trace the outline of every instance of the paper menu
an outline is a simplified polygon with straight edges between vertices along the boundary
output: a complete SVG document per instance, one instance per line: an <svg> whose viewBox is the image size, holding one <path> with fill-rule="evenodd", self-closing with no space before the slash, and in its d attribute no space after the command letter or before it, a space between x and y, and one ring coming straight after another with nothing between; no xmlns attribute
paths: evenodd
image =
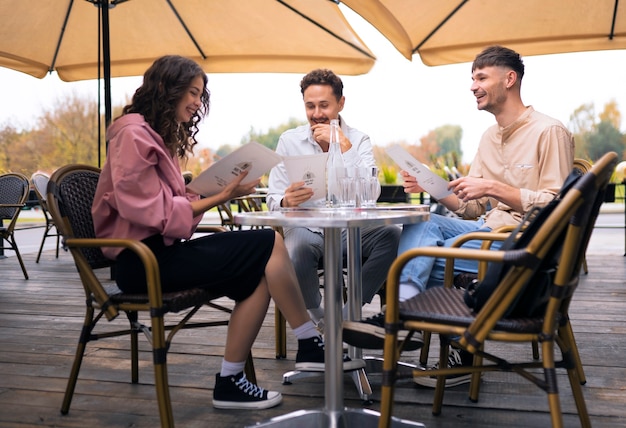
<svg viewBox="0 0 626 428"><path fill-rule="evenodd" d="M206 169L187 185L188 189L201 195L208 196L218 193L244 171L249 171L248 176L243 184L257 179L267 172L282 160L281 156L277 154L272 150L256 142L251 142L242 146L211 165Z"/></svg>
<svg viewBox="0 0 626 428"><path fill-rule="evenodd" d="M387 154L404 170L416 178L419 185L429 194L436 199L440 199L453 193L447 189L448 182L417 160L403 148L398 145L394 145L386 149Z"/></svg>
<svg viewBox="0 0 626 428"><path fill-rule="evenodd" d="M326 179L325 175L326 163L328 152L319 154L294 156L287 156L282 159L287 173L288 179L290 183L304 181L305 187L312 188L314 193L309 201L315 201L321 199L325 199L326 195Z"/></svg>

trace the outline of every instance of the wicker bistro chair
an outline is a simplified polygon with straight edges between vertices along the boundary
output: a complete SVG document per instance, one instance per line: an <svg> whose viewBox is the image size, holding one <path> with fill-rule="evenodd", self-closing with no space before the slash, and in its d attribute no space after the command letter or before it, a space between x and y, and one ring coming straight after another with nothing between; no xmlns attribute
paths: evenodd
<svg viewBox="0 0 626 428"><path fill-rule="evenodd" d="M458 288L466 288L469 282L473 279L479 280L483 279L487 269L487 263L482 261L479 265L479 270L477 275L472 274L460 275L461 278L454 276L454 268L453 259L450 259L446 265L446 273L445 271L446 284L452 284ZM500 234L502 233L511 232L516 229L515 225L499 227L495 232L502 232L499 234L491 234L486 236L481 248L486 250L490 249L492 242L497 241L503 241L507 235ZM424 332L424 345L421 351L419 361L422 366L426 365L429 353L430 333ZM586 384L586 378L576 345L572 349L575 360L579 378L582 385ZM590 171L592 166L586 159L576 158L573 165L573 169L577 170L581 175ZM455 248L461 247L467 241L474 239L474 235L470 234L460 237L451 247ZM532 342L533 359L539 360L539 351L537 342ZM582 269L585 274L588 274L586 256L583 256L582 265ZM568 318L566 328L573 332ZM586 246L580 249L586 254Z"/></svg>
<svg viewBox="0 0 626 428"><path fill-rule="evenodd" d="M174 422L169 392L167 364L167 353L174 335L181 329L203 327L226 326L228 319L205 322L190 322L192 318L200 308L206 305L229 314L232 310L211 301L222 296L212 294L208 289L198 288L172 293L161 293L159 267L153 253L142 242L128 239L99 239L95 237L91 213L91 208L100 172L99 168L83 165L68 165L59 169L51 176L47 192L48 205L52 217L63 238L63 247L72 253L86 296L86 314L61 409L62 414L68 414L86 346L89 342L110 337L130 335L131 367L131 383L138 383L138 337L140 332L145 333L152 347L156 391L161 427L174 427ZM113 262L103 256L101 249L105 246L128 248L137 253L145 267L148 286L148 294L124 294L112 284L103 282L96 273L96 269L112 267ZM98 322L103 318L111 322L121 313L126 314L131 328L95 333ZM246 366L246 376L256 383L251 354ZM167 314L188 311L184 316L177 316L175 321L165 322ZM142 325L139 319L140 312L150 317L149 327ZM204 227L202 233L209 230Z"/></svg>
<svg viewBox="0 0 626 428"><path fill-rule="evenodd" d="M475 402L478 398L481 372L496 371L512 371L531 381L547 393L553 427L563 427L557 384L556 369L565 367L582 426L589 427L590 422L573 353L576 347L569 322L568 309L578 282L585 250L601 205L610 176L617 162L617 153L611 152L603 156L563 197L525 246L509 250L476 250L434 247L417 248L401 254L391 267L387 282L387 306L385 318L386 333L384 355L380 427L390 427L393 408L394 383L399 376L397 372L400 351L397 346L397 330L402 329L437 333L440 337L439 370L413 370L412 376L438 376L433 403L433 414L438 415L441 411L445 386L445 376L449 374L472 373L469 398ZM474 313L465 302L465 291L452 287L438 287L430 289L400 304L398 300L398 287L400 274L405 264L411 259L418 256L441 257L451 259L462 258L501 263L507 268L496 289L481 309ZM537 267L548 257L554 254L558 256L553 279L549 285L549 301L540 315L521 318L505 315L511 307L536 280ZM507 343L538 342L542 349L540 361L508 361L504 358L485 351L485 344L490 341L501 342L500 348ZM447 368L449 343L475 354L473 367ZM475 233L475 239L491 239L484 233ZM556 346L561 351L561 359L556 360ZM541 375L531 369L542 369ZM502 238L508 237L510 233L503 233ZM515 358L524 358L517 353Z"/></svg>
<svg viewBox="0 0 626 428"><path fill-rule="evenodd" d="M36 260L36 264L39 262L45 241L48 237L56 237L56 252L55 257L58 258L59 256L60 236L48 209L47 200L47 187L50 177L46 174L37 172L33 174L30 179L45 219L45 227L43 236ZM53 228L55 231L53 234Z"/></svg>
<svg viewBox="0 0 626 428"><path fill-rule="evenodd" d="M25 279L29 278L22 258L18 248L14 233L16 224L20 213L28 197L30 189L30 184L27 177L18 173L8 173L0 175L0 248L3 253L5 249L14 251L23 272ZM5 245L5 240L8 245ZM7 221L6 225L3 223Z"/></svg>

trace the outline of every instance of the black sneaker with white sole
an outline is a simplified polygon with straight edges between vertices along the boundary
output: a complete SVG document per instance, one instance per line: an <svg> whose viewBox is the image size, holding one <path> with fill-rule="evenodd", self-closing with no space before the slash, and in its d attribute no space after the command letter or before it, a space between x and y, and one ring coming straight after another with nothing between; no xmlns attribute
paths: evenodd
<svg viewBox="0 0 626 428"><path fill-rule="evenodd" d="M218 373L216 376L216 382L213 394L213 407L220 409L265 409L273 407L281 403L282 399L281 393L276 391L269 391L259 387L248 380L243 372L234 375L223 377Z"/></svg>
<svg viewBox="0 0 626 428"><path fill-rule="evenodd" d="M365 349L383 349L385 336L384 320L385 316L383 312L360 321L343 321L343 341L353 346ZM415 331L410 339L404 343L403 350L410 351L420 349L423 345L423 339L421 333ZM401 329L398 333L398 341L404 341L410 332Z"/></svg>
<svg viewBox="0 0 626 428"><path fill-rule="evenodd" d="M465 367L471 367L473 364L473 354L469 353L469 352L454 348L450 348L448 359L448 368ZM447 375L445 386L447 387L451 387L471 382L471 373L466 373L464 374ZM427 387L436 388L437 376L414 376L413 380L416 384ZM431 369L438 369L439 365L438 363L431 367Z"/></svg>
<svg viewBox="0 0 626 428"><path fill-rule="evenodd" d="M320 336L307 339L298 340L298 352L297 350L295 369L297 370L304 371L325 372L325 351L323 339ZM365 367L365 363L362 359L352 360L345 354L343 356L343 370L345 371L356 370Z"/></svg>

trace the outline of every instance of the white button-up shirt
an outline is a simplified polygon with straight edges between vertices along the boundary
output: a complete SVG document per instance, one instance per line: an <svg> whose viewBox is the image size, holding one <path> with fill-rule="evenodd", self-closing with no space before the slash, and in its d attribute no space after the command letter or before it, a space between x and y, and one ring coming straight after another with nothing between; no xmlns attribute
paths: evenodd
<svg viewBox="0 0 626 428"><path fill-rule="evenodd" d="M286 131L280 136L276 150L276 153L284 157L289 156L298 156L324 153L322 149L312 136L311 127L307 124ZM372 150L372 146L369 136L354 128L349 127L340 115L341 132L350 140L352 147L342 154L346 167L372 167L376 166ZM269 177L268 193L266 198L266 202L269 210L278 210L286 189L290 184L284 163L281 162L271 170ZM320 201L309 200L302 204L303 207L319 205Z"/></svg>

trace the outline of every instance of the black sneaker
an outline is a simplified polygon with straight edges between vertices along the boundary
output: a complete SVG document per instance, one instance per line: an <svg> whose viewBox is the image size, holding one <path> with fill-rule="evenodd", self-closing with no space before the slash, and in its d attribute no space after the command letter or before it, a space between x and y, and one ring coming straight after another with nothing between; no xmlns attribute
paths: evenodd
<svg viewBox="0 0 626 428"><path fill-rule="evenodd" d="M298 340L298 349L296 359L295 370L308 371L325 372L324 342L321 337L318 336L307 339ZM345 371L356 370L365 367L365 363L362 359L356 360L351 360L345 353L343 356L343 370Z"/></svg>
<svg viewBox="0 0 626 428"><path fill-rule="evenodd" d="M274 391L268 391L259 387L248 380L243 372L234 375L221 377L219 373L216 376L216 382L213 394L213 407L220 409L266 409L278 405L282 400L282 396L280 392Z"/></svg>
<svg viewBox="0 0 626 428"><path fill-rule="evenodd" d="M448 368L463 367L471 367L473 364L473 354L466 351L454 348L450 348L448 359ZM467 373L465 374L447 375L445 386L447 387L451 387L471 382L471 373ZM427 387L436 388L437 376L415 376L413 379L416 384ZM438 363L431 367L433 369L438 369Z"/></svg>
<svg viewBox="0 0 626 428"><path fill-rule="evenodd" d="M383 349L385 336L384 321L385 316L383 312L360 321L343 321L343 340L350 345L365 349ZM403 350L408 351L419 349L423 346L423 339L421 333L415 331L410 340L405 342ZM398 333L398 341L404 341L410 332L401 329Z"/></svg>

